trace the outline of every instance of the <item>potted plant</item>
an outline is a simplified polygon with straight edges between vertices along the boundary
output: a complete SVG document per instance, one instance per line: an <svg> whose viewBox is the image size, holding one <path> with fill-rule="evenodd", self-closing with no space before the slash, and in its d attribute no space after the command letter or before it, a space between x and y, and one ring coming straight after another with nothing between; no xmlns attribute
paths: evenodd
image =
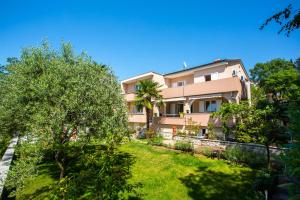
<svg viewBox="0 0 300 200"><path fill-rule="evenodd" d="M183 118L184 117L184 113L182 112L179 113L180 118Z"/></svg>

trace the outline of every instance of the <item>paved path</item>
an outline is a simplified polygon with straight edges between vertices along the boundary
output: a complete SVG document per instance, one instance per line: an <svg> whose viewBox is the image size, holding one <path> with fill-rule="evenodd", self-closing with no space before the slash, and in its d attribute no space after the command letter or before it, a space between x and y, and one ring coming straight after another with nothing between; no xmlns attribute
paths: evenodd
<svg viewBox="0 0 300 200"><path fill-rule="evenodd" d="M18 136L14 136L4 155L3 156L1 161L0 162L0 199L3 191L5 180L7 176L11 163L14 153L16 143L17 145L18 140Z"/></svg>

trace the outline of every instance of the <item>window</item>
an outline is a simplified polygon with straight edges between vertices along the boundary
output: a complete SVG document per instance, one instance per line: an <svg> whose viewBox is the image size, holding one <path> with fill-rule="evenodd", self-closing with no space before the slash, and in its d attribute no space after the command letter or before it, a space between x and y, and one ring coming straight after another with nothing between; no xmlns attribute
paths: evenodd
<svg viewBox="0 0 300 200"><path fill-rule="evenodd" d="M140 85L135 85L135 91L138 91L140 89Z"/></svg>
<svg viewBox="0 0 300 200"><path fill-rule="evenodd" d="M180 81L178 82L177 83L177 87L181 87L185 85L184 82L185 81Z"/></svg>
<svg viewBox="0 0 300 200"><path fill-rule="evenodd" d="M202 132L202 136L205 136L206 132L206 129L202 129L201 134Z"/></svg>
<svg viewBox="0 0 300 200"><path fill-rule="evenodd" d="M237 74L236 70L233 70L232 75L234 77L238 76L237 75Z"/></svg>
<svg viewBox="0 0 300 200"><path fill-rule="evenodd" d="M185 81L180 81L176 82L173 82L172 85L173 89L175 87L183 87L185 85Z"/></svg>
<svg viewBox="0 0 300 200"><path fill-rule="evenodd" d="M217 111L217 104L215 100L211 101L205 101L205 111L208 112L213 112Z"/></svg>
<svg viewBox="0 0 300 200"><path fill-rule="evenodd" d="M241 80L243 81L244 80L244 76L241 76Z"/></svg>
<svg viewBox="0 0 300 200"><path fill-rule="evenodd" d="M143 108L139 106L135 105L135 112L133 113L143 113Z"/></svg>
<svg viewBox="0 0 300 200"><path fill-rule="evenodd" d="M207 75L205 75L205 81L211 81L211 74Z"/></svg>
<svg viewBox="0 0 300 200"><path fill-rule="evenodd" d="M176 104L176 115L178 112L178 114L182 112L183 112L184 105L182 104L184 103L180 103Z"/></svg>

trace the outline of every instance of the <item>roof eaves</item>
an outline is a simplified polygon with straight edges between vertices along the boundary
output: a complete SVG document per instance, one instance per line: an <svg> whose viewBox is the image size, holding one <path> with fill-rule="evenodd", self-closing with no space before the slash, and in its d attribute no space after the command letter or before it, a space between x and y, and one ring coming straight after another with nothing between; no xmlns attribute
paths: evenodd
<svg viewBox="0 0 300 200"><path fill-rule="evenodd" d="M228 61L228 59L224 59L220 60L212 62L206 64L200 65L193 67L188 68L181 70L179 70L177 71L164 74L162 75L165 76L171 75L175 74L191 70L204 67L208 66L213 64L220 63Z"/></svg>

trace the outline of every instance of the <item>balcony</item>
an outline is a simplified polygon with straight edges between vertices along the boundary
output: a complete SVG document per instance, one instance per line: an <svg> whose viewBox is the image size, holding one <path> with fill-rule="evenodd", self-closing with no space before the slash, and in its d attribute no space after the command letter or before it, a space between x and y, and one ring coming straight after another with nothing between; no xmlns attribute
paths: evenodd
<svg viewBox="0 0 300 200"><path fill-rule="evenodd" d="M125 93L124 95L123 93L125 101L127 102L131 102L135 100L135 94L133 93Z"/></svg>
<svg viewBox="0 0 300 200"><path fill-rule="evenodd" d="M180 97L184 96L184 87L177 87L173 88L167 88L162 90L161 94L163 97L164 98L169 98Z"/></svg>
<svg viewBox="0 0 300 200"><path fill-rule="evenodd" d="M212 113L188 113L190 114L185 114L184 117L180 118L178 115L176 116L166 114L159 117L159 122L160 124L177 125L187 125L190 118L192 118L192 122L193 121L202 126L207 126L209 121L210 121L210 114Z"/></svg>
<svg viewBox="0 0 300 200"><path fill-rule="evenodd" d="M236 77L230 77L232 78L228 78L210 81L206 82L191 84L187 85L183 87L169 88L163 89L161 93L164 99L173 98L187 96L203 95L208 94L221 93L235 91L241 92L242 90L242 85L240 79Z"/></svg>
<svg viewBox="0 0 300 200"><path fill-rule="evenodd" d="M146 115L143 113L130 113L129 112L128 117L129 122L142 123L146 123Z"/></svg>

